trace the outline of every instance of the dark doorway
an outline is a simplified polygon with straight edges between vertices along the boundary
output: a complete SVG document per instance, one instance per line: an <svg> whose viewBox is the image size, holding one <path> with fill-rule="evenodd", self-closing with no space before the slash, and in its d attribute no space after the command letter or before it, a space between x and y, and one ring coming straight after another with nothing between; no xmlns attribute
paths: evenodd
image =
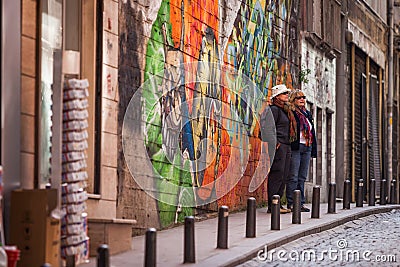
<svg viewBox="0 0 400 267"><path fill-rule="evenodd" d="M317 169L316 174L317 172L316 183L318 185L322 185L322 109L318 107L317 108L317 123L316 121L317 127L316 125L317 134L316 132L317 138L317 147L318 145L317 152Z"/></svg>
<svg viewBox="0 0 400 267"><path fill-rule="evenodd" d="M333 182L332 181L332 160L333 156L332 149L332 130L333 132L332 125L332 117L333 113L331 111L327 110L326 117L326 166L326 174L327 188L329 188L329 183Z"/></svg>
<svg viewBox="0 0 400 267"><path fill-rule="evenodd" d="M315 160L312 158L311 157L309 168L308 176L307 178L307 182L309 182L313 183L313 176L314 164ZM308 106L308 109L312 114L313 119L315 120L314 113L313 115L314 108L313 103L309 102L307 102ZM313 124L315 124L314 126L316 127L316 123Z"/></svg>

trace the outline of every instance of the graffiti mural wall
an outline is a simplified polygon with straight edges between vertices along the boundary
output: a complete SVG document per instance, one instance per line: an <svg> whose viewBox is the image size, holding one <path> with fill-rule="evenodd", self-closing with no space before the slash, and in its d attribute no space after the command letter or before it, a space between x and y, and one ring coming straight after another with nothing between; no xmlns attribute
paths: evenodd
<svg viewBox="0 0 400 267"><path fill-rule="evenodd" d="M156 180L156 188L160 189L156 199L160 226L164 227L183 220L185 216L210 211L216 211L219 206L226 205L232 210L243 208L249 196L255 196L260 204L266 198L266 181L250 194L248 187L259 161L261 146L259 135L259 126L252 111L259 109L259 95L230 76L225 69L230 69L249 80L266 100L272 86L278 83L284 83L293 88L296 79L298 54L297 9L297 0L245 0L241 1L225 0L208 1L204 0L162 0L157 15L152 24L143 58L143 81L152 80L149 90L144 90L142 95L143 107L145 146L154 170L161 178ZM168 186L167 182L182 186L167 193L162 188ZM233 185L225 175L240 177ZM185 203L196 203L195 208ZM127 32L136 30L127 28Z"/></svg>

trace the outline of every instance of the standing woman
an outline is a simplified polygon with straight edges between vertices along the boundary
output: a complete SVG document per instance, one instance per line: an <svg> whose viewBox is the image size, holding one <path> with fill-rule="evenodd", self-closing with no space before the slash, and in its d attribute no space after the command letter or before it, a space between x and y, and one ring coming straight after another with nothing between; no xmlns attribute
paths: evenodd
<svg viewBox="0 0 400 267"><path fill-rule="evenodd" d="M291 153L291 143L296 139L296 121L288 101L289 97L288 95L291 90L286 87L284 84L273 86L271 96L272 104L270 108L274 118L276 131L276 139L277 143L274 159L268 177L268 212L270 212L272 203L272 195L279 195L282 199L289 173ZM283 213L287 213L291 211L281 206L280 211Z"/></svg>
<svg viewBox="0 0 400 267"><path fill-rule="evenodd" d="M292 153L291 157L290 172L289 180L287 184L287 191L288 209L292 209L293 201L293 196L294 190L300 190L301 194L301 212L308 212L311 210L305 206L304 185L308 175L309 165L311 157L316 158L317 154L317 146L313 121L311 112L307 110L305 106L306 102L306 97L302 91L298 90L294 90L290 96L290 102L294 109L294 113L297 124L297 139L291 143L291 149Z"/></svg>

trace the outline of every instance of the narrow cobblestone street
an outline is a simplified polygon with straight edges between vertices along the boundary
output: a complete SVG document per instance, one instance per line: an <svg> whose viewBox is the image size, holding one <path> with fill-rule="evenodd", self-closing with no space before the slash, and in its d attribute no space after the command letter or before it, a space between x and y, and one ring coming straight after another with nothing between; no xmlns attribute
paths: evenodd
<svg viewBox="0 0 400 267"><path fill-rule="evenodd" d="M327 231L305 237L274 249L267 249L268 257L262 251L258 257L239 266L242 267L265 266L314 266L318 265L327 266L400 266L400 254L398 249L400 233L400 210L373 215L349 222L345 224Z"/></svg>

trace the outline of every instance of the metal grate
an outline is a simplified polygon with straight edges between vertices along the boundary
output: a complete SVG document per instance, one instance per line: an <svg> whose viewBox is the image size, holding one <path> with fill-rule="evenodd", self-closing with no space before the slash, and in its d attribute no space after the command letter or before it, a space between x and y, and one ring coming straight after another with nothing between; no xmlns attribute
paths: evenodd
<svg viewBox="0 0 400 267"><path fill-rule="evenodd" d="M365 148L363 151L363 137L366 138L365 126L366 126L365 120L366 116L366 112L364 104L365 104L365 86L366 82L364 73L365 72L366 56L360 49L356 49L355 58L355 84L354 93L355 99L353 99L355 107L354 114L354 121L353 121L355 128L353 139L354 143L353 148L355 155L355 161L353 167L355 171L355 180L363 178L363 173L365 173L365 167L363 171L363 157L365 164L366 157Z"/></svg>
<svg viewBox="0 0 400 267"><path fill-rule="evenodd" d="M370 80L370 88L369 115L369 119L368 123L369 125L368 129L369 149L369 178L377 180L376 181L377 188L376 192L380 192L381 170L380 152L379 135L379 114L378 110L379 106L379 86L378 81L376 77L371 75Z"/></svg>

